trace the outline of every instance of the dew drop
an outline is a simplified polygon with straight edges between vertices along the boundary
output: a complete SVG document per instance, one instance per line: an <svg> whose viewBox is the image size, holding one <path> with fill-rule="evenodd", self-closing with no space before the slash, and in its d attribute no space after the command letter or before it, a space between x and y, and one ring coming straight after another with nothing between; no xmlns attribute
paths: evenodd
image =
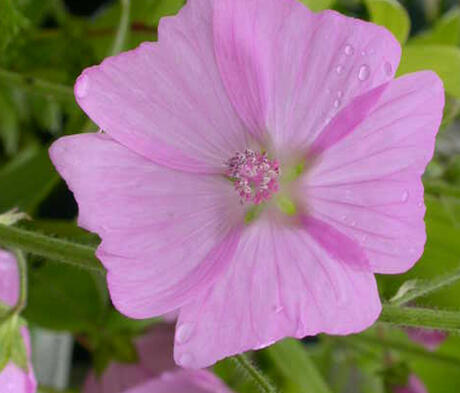
<svg viewBox="0 0 460 393"><path fill-rule="evenodd" d="M339 108L341 104L341 101L338 99L334 101L334 106L335 108Z"/></svg>
<svg viewBox="0 0 460 393"><path fill-rule="evenodd" d="M424 204L423 203L421 200L417 205L419 208L422 208Z"/></svg>
<svg viewBox="0 0 460 393"><path fill-rule="evenodd" d="M83 98L87 95L89 88L89 77L86 75L82 75L78 80L75 89L75 93L78 98Z"/></svg>
<svg viewBox="0 0 460 393"><path fill-rule="evenodd" d="M280 305L274 305L272 308L273 311L278 314L279 313L283 311L284 307Z"/></svg>
<svg viewBox="0 0 460 393"><path fill-rule="evenodd" d="M366 56L366 52L365 51L361 51L361 55L364 56Z"/></svg>
<svg viewBox="0 0 460 393"><path fill-rule="evenodd" d="M348 56L349 56L353 55L354 51L354 48L350 45L346 45L344 49L345 54Z"/></svg>
<svg viewBox="0 0 460 393"><path fill-rule="evenodd" d="M367 65L362 65L359 70L358 75L358 79L362 81L364 81L368 79L370 75L370 67Z"/></svg>
<svg viewBox="0 0 460 393"><path fill-rule="evenodd" d="M343 73L344 69L343 65L338 65L336 68L336 72L339 76L340 75Z"/></svg>
<svg viewBox="0 0 460 393"><path fill-rule="evenodd" d="M180 344L183 344L187 342L191 337L194 329L194 325L189 323L185 323L179 326L178 326L176 334L176 342Z"/></svg>
<svg viewBox="0 0 460 393"><path fill-rule="evenodd" d="M409 198L409 194L408 191L404 191L401 198L401 202L407 202L408 198Z"/></svg>
<svg viewBox="0 0 460 393"><path fill-rule="evenodd" d="M356 221L353 220L353 222L352 220L350 224L353 228L356 224Z"/></svg>
<svg viewBox="0 0 460 393"><path fill-rule="evenodd" d="M180 356L178 360L179 365L186 367L190 366L192 363L194 359L192 355L189 353L185 353L181 355Z"/></svg>
<svg viewBox="0 0 460 393"><path fill-rule="evenodd" d="M387 76L391 76L393 73L393 68L390 62L386 62L384 65L384 70Z"/></svg>

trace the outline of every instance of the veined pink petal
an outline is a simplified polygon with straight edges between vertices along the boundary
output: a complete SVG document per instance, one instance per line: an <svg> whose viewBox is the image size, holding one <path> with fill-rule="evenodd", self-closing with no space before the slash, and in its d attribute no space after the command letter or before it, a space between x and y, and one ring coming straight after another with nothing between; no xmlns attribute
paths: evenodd
<svg viewBox="0 0 460 393"><path fill-rule="evenodd" d="M208 371L194 370L196 371L178 371L169 373L165 373L162 377L153 379L146 383L138 386L125 392L126 393L232 393L221 381Z"/></svg>
<svg viewBox="0 0 460 393"><path fill-rule="evenodd" d="M314 14L296 0L223 0L215 2L214 25L215 44L217 60L224 83L235 107L251 132L260 139L266 130L277 148L304 149L323 129L330 119L353 98L393 78L399 62L401 50L395 38L384 28L330 11Z"/></svg>
<svg viewBox="0 0 460 393"><path fill-rule="evenodd" d="M97 254L108 271L108 283L112 299L117 308L128 316L140 318L163 314L176 309L189 300L195 293L212 284L218 275L226 268L237 244L244 212L230 182L219 176L199 176L160 167L102 134L86 134L62 138L51 147L50 154L53 162L74 193L79 205L79 224L87 229L97 233L103 238Z"/></svg>
<svg viewBox="0 0 460 393"><path fill-rule="evenodd" d="M347 334L362 330L373 323L379 315L381 307L373 274L337 260L301 226L278 224L269 217L261 217L246 229L230 266L224 277L194 301L182 307L176 330L175 359L181 365L191 368L206 367L227 356L267 346L287 336L302 337L323 332L334 334Z"/></svg>
<svg viewBox="0 0 460 393"><path fill-rule="evenodd" d="M302 180L301 197L309 214L333 226L342 233L359 244L365 251L373 271L379 273L400 273L409 269L422 255L426 237L423 218L425 213L421 176L433 154L436 134L442 118L444 95L442 83L433 72L422 72L403 77L391 82L367 117L346 137L328 147L312 166Z"/></svg>
<svg viewBox="0 0 460 393"><path fill-rule="evenodd" d="M4 303L9 306L14 306L17 301L19 294L20 286L19 279L19 275L18 268L15 256L11 252L5 251L0 249L0 301Z"/></svg>
<svg viewBox="0 0 460 393"><path fill-rule="evenodd" d="M196 172L217 172L222 170L223 163L236 151L242 151L248 144L248 135L228 99L216 65L213 43L211 0L190 0L177 16L162 19L159 28L159 43L143 43L139 48L107 59L100 65L86 69L79 78L75 87L75 93L78 103L98 126L128 148L158 163L172 168Z"/></svg>

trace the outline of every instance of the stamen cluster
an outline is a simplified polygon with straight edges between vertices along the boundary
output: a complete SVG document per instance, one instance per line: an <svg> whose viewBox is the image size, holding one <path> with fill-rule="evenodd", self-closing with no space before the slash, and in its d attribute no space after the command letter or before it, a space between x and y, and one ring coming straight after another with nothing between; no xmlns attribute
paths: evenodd
<svg viewBox="0 0 460 393"><path fill-rule="evenodd" d="M247 202L251 202L257 205L269 200L279 189L279 182L280 170L278 161L269 159L264 151L263 153L256 152L250 149L246 149L243 153L239 152L226 162L227 168L226 175L233 180L235 189L240 196L242 203Z"/></svg>

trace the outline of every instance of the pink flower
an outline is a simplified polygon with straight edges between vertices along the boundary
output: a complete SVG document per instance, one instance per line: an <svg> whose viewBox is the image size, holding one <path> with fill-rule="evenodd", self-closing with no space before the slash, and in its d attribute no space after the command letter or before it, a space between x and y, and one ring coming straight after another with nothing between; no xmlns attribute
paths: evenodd
<svg viewBox="0 0 460 393"><path fill-rule="evenodd" d="M192 393L231 393L212 373L204 370L181 371L174 365L172 348L173 350L174 331L170 325L161 325L155 327L151 332L137 339L136 346L139 357L139 363L133 364L111 363L101 377L97 378L93 372L89 374L85 382L83 393L113 393L138 392L159 393L163 392Z"/></svg>
<svg viewBox="0 0 460 393"><path fill-rule="evenodd" d="M164 374L159 378L153 379L144 384L139 385L134 388L127 391L124 393L210 393L232 393L229 389L222 384L222 382L211 373L205 370L184 370Z"/></svg>
<svg viewBox="0 0 460 393"><path fill-rule="evenodd" d="M0 301L10 306L14 306L19 295L19 290L20 286L19 281L18 267L14 255L6 251L0 250ZM29 372L27 373L15 364L11 362L0 372L0 391L3 393L35 393L37 386L31 364L29 362ZM28 331L25 327L21 327L21 333L25 343L29 359L30 357L30 339Z"/></svg>
<svg viewBox="0 0 460 393"><path fill-rule="evenodd" d="M160 376L164 371L173 369L175 366L173 359L173 352L174 332L170 325L160 325L153 328L152 332L138 338L135 343L139 358L139 362L134 364L111 363L100 378L96 377L93 371L89 373L84 386L83 393L119 393L123 392L127 389L133 387L154 377Z"/></svg>
<svg viewBox="0 0 460 393"><path fill-rule="evenodd" d="M435 330L431 330L419 328L405 328L406 331L410 339L420 344L430 351L435 351L446 339L448 335L446 332L439 331Z"/></svg>
<svg viewBox="0 0 460 393"><path fill-rule="evenodd" d="M441 81L433 72L421 72L393 80L402 49L386 29L330 11L314 14L296 0L190 0L177 16L161 20L158 43L143 43L139 48L105 60L102 64L85 70L75 85L76 101L105 133L63 137L51 147L51 158L79 202L79 224L103 238L97 254L108 271L107 280L112 299L118 310L133 318L147 318L179 309L175 346L175 360L184 367L203 368L226 356L267 346L287 336L300 337L321 333L348 334L362 330L373 324L382 309L373 273L397 274L410 269L423 253L425 238L423 187L420 179L433 153L436 133L442 118L444 95Z"/></svg>
<svg viewBox="0 0 460 393"><path fill-rule="evenodd" d="M407 385L403 387L394 387L392 391L394 392L392 393L428 393L423 383L415 374L411 374L408 381Z"/></svg>

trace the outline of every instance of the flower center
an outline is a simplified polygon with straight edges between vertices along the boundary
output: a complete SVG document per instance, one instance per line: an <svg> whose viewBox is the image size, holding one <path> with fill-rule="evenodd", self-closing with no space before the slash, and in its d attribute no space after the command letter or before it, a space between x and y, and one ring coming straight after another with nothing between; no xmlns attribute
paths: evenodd
<svg viewBox="0 0 460 393"><path fill-rule="evenodd" d="M266 153L262 153L256 152L250 149L246 149L243 153L238 152L226 162L227 169L225 174L234 182L234 186L240 197L242 202L251 202L257 205L269 200L279 189L279 182L280 170L278 161L269 159Z"/></svg>

